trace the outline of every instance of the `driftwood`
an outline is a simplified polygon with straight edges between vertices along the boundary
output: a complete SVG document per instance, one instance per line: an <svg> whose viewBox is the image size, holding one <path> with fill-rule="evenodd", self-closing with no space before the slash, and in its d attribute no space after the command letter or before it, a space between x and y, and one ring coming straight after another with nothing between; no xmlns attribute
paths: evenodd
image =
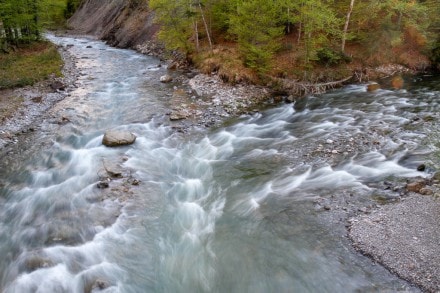
<svg viewBox="0 0 440 293"><path fill-rule="evenodd" d="M299 82L295 80L281 79L281 78L276 80L281 85L283 89L289 92L290 94L295 95L321 94L322 94L331 89L342 86L346 82L352 78L352 76L345 78L340 80L322 83L303 82Z"/></svg>

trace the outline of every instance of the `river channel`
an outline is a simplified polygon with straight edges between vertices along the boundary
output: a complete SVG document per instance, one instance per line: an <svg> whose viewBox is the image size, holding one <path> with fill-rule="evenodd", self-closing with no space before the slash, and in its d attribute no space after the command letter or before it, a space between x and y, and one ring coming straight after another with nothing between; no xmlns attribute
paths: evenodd
<svg viewBox="0 0 440 293"><path fill-rule="evenodd" d="M282 104L225 122L223 126L210 129L192 130L183 134L175 131L166 118L174 86L158 82L167 69L158 60L129 50L112 48L99 41L83 38L50 36L51 40L65 47L75 57L80 74L76 89L47 113L47 117L68 117L69 123L42 122L37 132L29 134L29 142L0 164L0 291L5 292L397 292L419 292L417 289L355 251L344 234L346 217L398 198L399 192L384 191L383 182L389 180L400 182L409 177L426 176L430 170L419 172L416 166L429 161L436 137L434 130L438 119L440 91L438 78L427 76L409 78L403 90L383 89L368 93L365 85L351 85L317 97L308 97L294 104ZM101 144L103 132L111 128L131 131L138 137L134 145L108 149ZM112 181L107 189L97 188L105 164L119 164L124 171L123 178Z"/></svg>

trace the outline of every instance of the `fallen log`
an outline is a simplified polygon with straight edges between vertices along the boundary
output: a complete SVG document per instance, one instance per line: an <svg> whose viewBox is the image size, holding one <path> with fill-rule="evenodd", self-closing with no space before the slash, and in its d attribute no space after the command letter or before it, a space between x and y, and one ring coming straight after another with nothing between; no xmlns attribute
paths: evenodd
<svg viewBox="0 0 440 293"><path fill-rule="evenodd" d="M279 78L275 81L285 90L289 92L290 94L295 95L303 95L318 94L322 94L331 89L341 86L346 82L352 78L352 76L340 80L322 83L303 82L299 82L296 80L291 80Z"/></svg>

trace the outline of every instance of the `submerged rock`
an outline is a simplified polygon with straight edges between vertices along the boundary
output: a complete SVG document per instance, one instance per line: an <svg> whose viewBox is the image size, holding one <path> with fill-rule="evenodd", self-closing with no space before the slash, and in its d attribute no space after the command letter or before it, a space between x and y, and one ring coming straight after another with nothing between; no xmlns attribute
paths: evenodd
<svg viewBox="0 0 440 293"><path fill-rule="evenodd" d="M417 167L417 171L421 171L421 172L425 171L426 167L426 165L425 164L421 164Z"/></svg>
<svg viewBox="0 0 440 293"><path fill-rule="evenodd" d="M118 146L129 145L134 143L136 139L136 136L132 133L127 131L111 130L107 130L104 135L102 142L105 146L112 147Z"/></svg>
<svg viewBox="0 0 440 293"><path fill-rule="evenodd" d="M25 266L28 271L34 271L38 269L52 267L55 265L51 260L42 256L40 256L36 254L31 254L25 261Z"/></svg>

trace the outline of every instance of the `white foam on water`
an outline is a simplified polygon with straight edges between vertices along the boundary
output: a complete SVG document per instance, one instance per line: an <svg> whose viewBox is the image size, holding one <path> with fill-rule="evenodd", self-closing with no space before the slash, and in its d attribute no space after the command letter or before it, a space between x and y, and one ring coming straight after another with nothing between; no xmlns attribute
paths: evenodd
<svg viewBox="0 0 440 293"><path fill-rule="evenodd" d="M290 193L299 187L310 177L312 172L311 168L309 168L304 172L302 173L297 175L293 175L292 172L286 172L284 176L278 179L275 179L272 185L272 186L274 190L275 191L280 194L288 194Z"/></svg>
<svg viewBox="0 0 440 293"><path fill-rule="evenodd" d="M342 170L335 170L330 166L326 166L313 171L310 175L304 182L302 186L305 189L318 189L322 188L335 189L343 187L358 187L363 185L359 182L357 176L353 175L346 171Z"/></svg>

